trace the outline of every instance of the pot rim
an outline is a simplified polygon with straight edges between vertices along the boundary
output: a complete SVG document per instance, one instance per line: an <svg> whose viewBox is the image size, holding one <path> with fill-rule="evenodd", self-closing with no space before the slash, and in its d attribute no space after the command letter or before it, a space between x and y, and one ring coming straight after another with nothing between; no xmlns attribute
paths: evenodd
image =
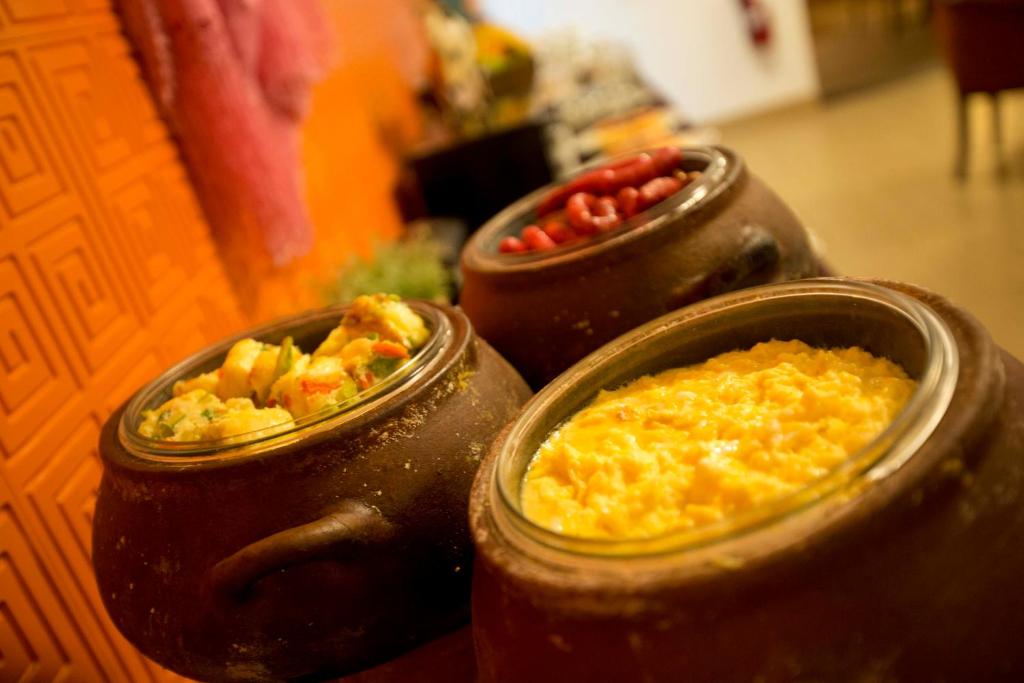
<svg viewBox="0 0 1024 683"><path fill-rule="evenodd" d="M668 314L614 340L576 364L538 393L527 405L496 444L497 451L487 490L483 493L497 530L513 544L552 564L578 566L582 562L606 566L611 562L639 562L661 566L666 562L678 565L680 553L697 551L727 565L742 553L730 554L733 547L758 547L759 539L771 537L766 546L793 544L797 539L779 539L778 530L784 523L800 528L825 520L820 503L831 501L844 504L872 485L887 479L906 465L933 433L945 414L957 386L960 361L956 340L944 320L928 305L910 296L879 285L840 278L821 278L761 286L717 297ZM620 539L590 539L562 535L534 523L522 513L517 499L509 490L508 481L520 481L531 457L523 457L523 443L534 443L528 436L551 410L566 419L595 397L597 390L586 392L586 400L574 399L572 391L645 344L712 319L731 315L786 298L812 296L841 297L852 302L869 302L883 306L918 331L925 346L925 362L916 390L900 414L882 433L829 474L798 491L717 523L646 538ZM664 354L684 347L685 341Z"/></svg>
<svg viewBox="0 0 1024 683"><path fill-rule="evenodd" d="M500 239L526 224L539 202L547 193L580 174L607 163L640 153L630 152L584 165L572 176L533 191L500 211L471 236L462 252L462 269L493 275L512 275L559 268L613 252L679 226L679 219L706 206L732 186L745 170L743 160L732 150L723 146L680 146L686 161L696 160L703 163L701 178L689 184L670 198L629 219L616 229L576 244L546 252L523 254L500 254L496 248Z"/></svg>
<svg viewBox="0 0 1024 683"><path fill-rule="evenodd" d="M197 374L198 370L215 359L222 359L233 344L244 338L282 337L302 326L324 324L325 335L336 324L351 304L339 304L286 316L246 330L197 351L163 372L137 391L125 404L118 417L116 440L124 452L116 454L103 454L105 459L122 459L134 464L193 466L203 464L218 465L276 453L301 441L318 440L338 431L361 424L385 408L400 406L447 369L469 342L469 323L457 309L427 301L407 300L408 304L424 319L431 331L429 339L404 366L378 384L337 405L326 407L300 419L290 429L261 436L246 434L216 440L189 442L169 442L142 437L137 430L142 411L166 398L171 387L176 380Z"/></svg>

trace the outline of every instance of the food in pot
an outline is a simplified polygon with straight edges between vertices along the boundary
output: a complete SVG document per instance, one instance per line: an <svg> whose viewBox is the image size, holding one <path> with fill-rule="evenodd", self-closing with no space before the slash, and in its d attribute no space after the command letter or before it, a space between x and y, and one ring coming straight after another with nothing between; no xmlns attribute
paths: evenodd
<svg viewBox="0 0 1024 683"><path fill-rule="evenodd" d="M341 403L382 381L410 359L412 353L426 342L429 332L422 318L395 295L378 294L358 297L347 310L340 323L311 355L305 353L287 336L279 346L247 338L232 345L219 369L174 383L172 398L154 410L144 411L139 433L150 438L172 441L195 441L225 438L245 434L261 436L290 428L294 420Z"/></svg>
<svg viewBox="0 0 1024 683"><path fill-rule="evenodd" d="M197 388L169 400L155 410L147 411L139 428L139 433L150 438L173 441L193 441L225 438L246 434L262 436L285 430L292 425L292 415L280 408L257 408L249 398L233 398L223 401L214 394L204 389Z"/></svg>
<svg viewBox="0 0 1024 683"><path fill-rule="evenodd" d="M550 192L539 202L536 211L538 222L522 229L519 237L507 236L499 242L499 253L521 253L551 250L562 244L573 243L619 227L624 221L670 197L700 176L699 172L687 172L681 169L682 153L677 147L666 147L608 164L584 173Z"/></svg>
<svg viewBox="0 0 1024 683"><path fill-rule="evenodd" d="M594 401L563 424L539 448L526 473L522 490L522 510L529 519L551 530L571 536L615 539L648 537L719 521L800 489L828 473L882 432L908 401L917 384L898 365L857 348L818 349L799 341L772 340L749 349L722 354L700 364L645 376L615 390L601 392Z"/></svg>

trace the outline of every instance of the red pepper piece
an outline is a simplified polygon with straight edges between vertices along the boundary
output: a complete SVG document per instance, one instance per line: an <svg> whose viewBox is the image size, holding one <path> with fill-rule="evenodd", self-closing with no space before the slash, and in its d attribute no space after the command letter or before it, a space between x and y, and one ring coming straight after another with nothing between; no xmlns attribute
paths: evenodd
<svg viewBox="0 0 1024 683"><path fill-rule="evenodd" d="M681 189L683 185L678 179L670 176L662 176L654 179L648 182L641 187L639 192L638 205L639 210L645 210L659 203Z"/></svg>
<svg viewBox="0 0 1024 683"><path fill-rule="evenodd" d="M523 229L522 233L522 239L531 250L538 251L543 251L552 249L556 247L555 242L536 225L530 225Z"/></svg>
<svg viewBox="0 0 1024 683"><path fill-rule="evenodd" d="M572 240L577 236L571 228L560 221L553 220L546 223L543 228L544 233L548 235L556 244L562 244Z"/></svg>
<svg viewBox="0 0 1024 683"><path fill-rule="evenodd" d="M328 393L338 388L339 382L330 382L307 379L302 379L300 382L300 389L304 394L309 395L324 393Z"/></svg>
<svg viewBox="0 0 1024 683"><path fill-rule="evenodd" d="M661 176L668 175L679 166L683 157L682 151L676 147L665 147L652 151L651 156L653 161L657 176Z"/></svg>
<svg viewBox="0 0 1024 683"><path fill-rule="evenodd" d="M401 344L389 341L378 341L372 345L371 350L377 355L385 358L400 359L404 359L409 357L408 350Z"/></svg>
<svg viewBox="0 0 1024 683"><path fill-rule="evenodd" d="M499 253L522 253L528 251L528 247L519 237L509 236L502 239L499 244Z"/></svg>
<svg viewBox="0 0 1024 683"><path fill-rule="evenodd" d="M620 210L627 219L639 213L638 203L639 195L639 190L634 187L624 187L617 193L617 198Z"/></svg>

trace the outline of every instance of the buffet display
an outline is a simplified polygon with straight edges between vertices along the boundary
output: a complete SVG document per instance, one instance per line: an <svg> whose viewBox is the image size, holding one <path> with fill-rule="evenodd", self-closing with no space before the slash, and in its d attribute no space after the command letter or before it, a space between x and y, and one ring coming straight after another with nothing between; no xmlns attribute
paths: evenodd
<svg viewBox="0 0 1024 683"><path fill-rule="evenodd" d="M909 284L828 277L809 237L790 210L725 147L668 148L613 160L520 200L493 218L465 245L462 309L379 294L278 321L216 344L161 374L109 418L99 444L105 469L95 513L93 555L101 596L117 627L150 658L188 677L214 681L320 680L359 672L359 680L470 680L489 681L1012 680L1024 675L1024 593L1018 588L1024 557L1024 365L999 348L971 315L938 296ZM471 619L473 651L464 632Z"/></svg>

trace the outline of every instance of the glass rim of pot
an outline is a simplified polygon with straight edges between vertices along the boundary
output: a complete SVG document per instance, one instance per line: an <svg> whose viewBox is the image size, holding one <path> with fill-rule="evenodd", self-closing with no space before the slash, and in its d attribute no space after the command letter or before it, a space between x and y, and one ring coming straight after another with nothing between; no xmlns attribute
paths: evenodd
<svg viewBox="0 0 1024 683"><path fill-rule="evenodd" d="M922 302L894 290L870 283L833 278L818 278L755 287L722 295L662 316L610 342L569 369L532 398L509 431L498 453L488 495L494 520L503 532L539 548L549 559L564 556L615 560L642 559L704 549L771 531L779 523L816 510L819 503L883 480L904 466L932 434L950 405L959 374L959 352L952 332L939 315ZM837 294L872 300L899 314L919 332L925 347L925 365L911 398L892 422L879 435L825 475L798 490L717 522L646 537L596 538L565 535L534 522L522 512L520 499L509 490L508 479L521 483L536 450L523 460L525 466L510 472L518 447L546 409L619 352L664 333L711 316L735 315L740 309L783 296L812 296L816 294ZM548 434L593 400L603 387L597 387L585 401L577 401ZM617 386L636 379L639 375L621 381Z"/></svg>
<svg viewBox="0 0 1024 683"><path fill-rule="evenodd" d="M561 245L552 250L509 254L497 251L501 238L517 235L523 227L539 220L535 214L537 204L547 193L587 171L656 148L620 154L584 165L564 180L546 185L517 200L490 219L470 240L478 245L473 258L483 266L511 272L543 266L554 265L577 258L579 254L594 254L641 238L710 200L723 190L727 179L740 169L741 162L730 150L713 146L677 146L683 153L683 161L701 163L701 176L670 197L628 219L614 229L571 244Z"/></svg>
<svg viewBox="0 0 1024 683"><path fill-rule="evenodd" d="M169 397L175 380L197 375L196 368L205 366L215 359L223 360L228 350L238 341L245 338L259 338L291 329L333 319L335 324L325 329L325 337L337 324L350 304L330 306L278 319L210 345L180 361L136 392L125 407L118 424L118 440L130 454L144 460L167 463L193 463L214 460L246 458L307 438L311 435L333 430L373 410L399 389L422 377L448 344L454 333L452 323L438 310L419 301L406 300L407 304L423 318L430 332L428 339L408 360L380 382L336 404L329 405L293 421L291 427L274 432L274 426L224 438L194 441L169 441L142 436L138 431L143 411L156 407Z"/></svg>

